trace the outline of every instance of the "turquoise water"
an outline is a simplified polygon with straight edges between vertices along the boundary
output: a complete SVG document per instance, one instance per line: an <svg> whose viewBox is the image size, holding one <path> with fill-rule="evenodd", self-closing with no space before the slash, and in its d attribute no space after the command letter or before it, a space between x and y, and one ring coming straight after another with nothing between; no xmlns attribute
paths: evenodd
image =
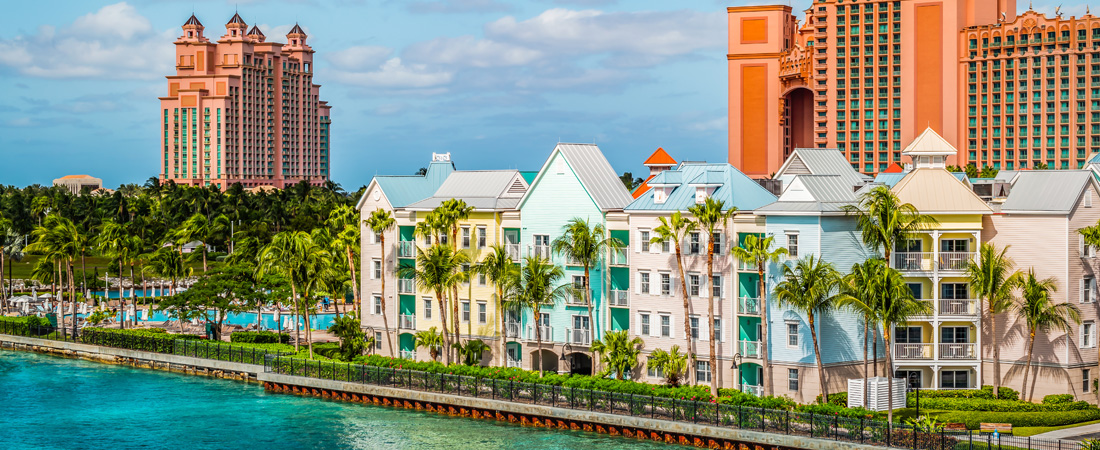
<svg viewBox="0 0 1100 450"><path fill-rule="evenodd" d="M0 414L3 431L0 447L11 450L66 449L182 449L273 450L310 449L597 449L675 449L680 447L579 432L553 431L397 409L267 393L257 385L39 355L32 353L0 350Z"/></svg>
<svg viewBox="0 0 1100 450"><path fill-rule="evenodd" d="M257 322L256 312L244 312L242 313L232 313L228 314L225 320L225 324L232 325L239 325L243 327L256 324ZM311 315L309 319L310 326L315 330L326 329L334 323L335 313L319 314ZM275 329L277 326L275 319L274 313L263 313L262 323L263 329ZM152 311L147 320L155 322L163 322L169 319L170 316L161 311ZM280 321L286 329L294 329L293 318L289 313L284 312L280 317ZM299 318L299 322L304 330L305 322L305 318ZM130 317L128 312L125 317ZM209 316L214 317L213 312Z"/></svg>

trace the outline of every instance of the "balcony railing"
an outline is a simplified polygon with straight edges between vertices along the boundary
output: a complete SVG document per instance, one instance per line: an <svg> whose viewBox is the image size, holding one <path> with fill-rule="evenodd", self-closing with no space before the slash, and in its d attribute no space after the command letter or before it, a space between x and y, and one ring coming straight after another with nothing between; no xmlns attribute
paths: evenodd
<svg viewBox="0 0 1100 450"><path fill-rule="evenodd" d="M629 265L628 252L624 249L612 249L610 252L609 264L613 266L625 266Z"/></svg>
<svg viewBox="0 0 1100 450"><path fill-rule="evenodd" d="M405 359L411 360L415 360L416 356L416 352L414 351L402 350L400 353L400 358Z"/></svg>
<svg viewBox="0 0 1100 450"><path fill-rule="evenodd" d="M762 386L754 385L744 385L740 387L742 388L742 392L759 397L763 395Z"/></svg>
<svg viewBox="0 0 1100 450"><path fill-rule="evenodd" d="M941 343L939 346L939 359L948 360L971 360L976 358L976 343Z"/></svg>
<svg viewBox="0 0 1100 450"><path fill-rule="evenodd" d="M508 360L507 358L507 367L512 368L521 368L521 361L509 358Z"/></svg>
<svg viewBox="0 0 1100 450"><path fill-rule="evenodd" d="M399 241L397 246L398 258L414 258L416 255L416 243L413 241Z"/></svg>
<svg viewBox="0 0 1100 450"><path fill-rule="evenodd" d="M978 305L978 300L972 299L940 299L939 302L938 314L943 315L966 315L970 316L979 314Z"/></svg>
<svg viewBox="0 0 1100 450"><path fill-rule="evenodd" d="M541 336L541 340L545 342L546 341L553 341L552 327L547 325L539 325ZM534 327L529 325L527 328L527 339L533 341L537 339L536 333Z"/></svg>
<svg viewBox="0 0 1100 450"><path fill-rule="evenodd" d="M567 328L566 330L568 342L575 345L590 345L591 341L591 330L582 328L578 329Z"/></svg>
<svg viewBox="0 0 1100 450"><path fill-rule="evenodd" d="M515 262L519 262L521 258L520 249L520 244L516 243L509 243L505 245L505 249L508 256Z"/></svg>
<svg viewBox="0 0 1100 450"><path fill-rule="evenodd" d="M933 344L927 343L896 343L894 346L894 358L898 360L929 360L933 359Z"/></svg>
<svg viewBox="0 0 1100 450"><path fill-rule="evenodd" d="M415 284L413 279L398 279L398 294L410 294L415 293Z"/></svg>
<svg viewBox="0 0 1100 450"><path fill-rule="evenodd" d="M505 322L505 332L506 338L511 338L516 339L520 338L520 332L521 328L519 322Z"/></svg>
<svg viewBox="0 0 1100 450"><path fill-rule="evenodd" d="M549 259L551 254L551 247L548 245L536 245L532 247L531 257L541 257L544 259Z"/></svg>
<svg viewBox="0 0 1100 450"><path fill-rule="evenodd" d="M628 300L628 291L624 290L609 290L609 302L610 306L625 307L629 307Z"/></svg>
<svg viewBox="0 0 1100 450"><path fill-rule="evenodd" d="M738 313L745 315L761 315L760 299L755 297L739 297Z"/></svg>
<svg viewBox="0 0 1100 450"><path fill-rule="evenodd" d="M399 329L415 330L415 316L410 314L400 314L399 317Z"/></svg>
<svg viewBox="0 0 1100 450"><path fill-rule="evenodd" d="M761 341L741 340L738 347L739 352L743 357L756 358L761 357Z"/></svg>
<svg viewBox="0 0 1100 450"><path fill-rule="evenodd" d="M898 252L892 254L892 258L893 268L903 271L932 271L933 269L931 262L933 254L930 252Z"/></svg>
<svg viewBox="0 0 1100 450"><path fill-rule="evenodd" d="M938 254L938 262L939 270L944 271L965 271L970 261L975 257L975 253L971 252L944 252Z"/></svg>

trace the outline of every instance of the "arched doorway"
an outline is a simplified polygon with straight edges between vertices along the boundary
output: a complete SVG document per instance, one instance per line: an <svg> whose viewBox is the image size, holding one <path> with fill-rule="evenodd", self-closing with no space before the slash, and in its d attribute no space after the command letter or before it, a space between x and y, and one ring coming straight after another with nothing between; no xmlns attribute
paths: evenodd
<svg viewBox="0 0 1100 450"><path fill-rule="evenodd" d="M788 156L797 148L803 148L814 147L813 124L813 94L810 89L803 87L791 89L784 97L785 110L784 145L784 159Z"/></svg>
<svg viewBox="0 0 1100 450"><path fill-rule="evenodd" d="M532 351L530 355L531 357L531 369L536 371L540 369L547 372L558 372L558 355L551 350L547 349L542 349L540 355L539 351Z"/></svg>
<svg viewBox="0 0 1100 450"><path fill-rule="evenodd" d="M580 375L592 375L592 362L591 358L587 353L579 352L574 352L565 356L569 364L568 368L570 373Z"/></svg>

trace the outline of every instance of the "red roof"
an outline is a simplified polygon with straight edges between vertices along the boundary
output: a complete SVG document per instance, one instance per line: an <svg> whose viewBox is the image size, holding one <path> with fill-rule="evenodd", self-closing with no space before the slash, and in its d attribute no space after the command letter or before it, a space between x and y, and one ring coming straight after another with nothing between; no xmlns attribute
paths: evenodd
<svg viewBox="0 0 1100 450"><path fill-rule="evenodd" d="M904 168L898 164L894 163L889 166L883 173L900 173L904 172Z"/></svg>
<svg viewBox="0 0 1100 450"><path fill-rule="evenodd" d="M676 165L676 161L662 148L659 148L642 164L648 166L672 166Z"/></svg>
<svg viewBox="0 0 1100 450"><path fill-rule="evenodd" d="M632 193L632 198L636 199L646 193L650 188L650 187L647 183L655 176L651 175L644 181L638 186L635 189Z"/></svg>

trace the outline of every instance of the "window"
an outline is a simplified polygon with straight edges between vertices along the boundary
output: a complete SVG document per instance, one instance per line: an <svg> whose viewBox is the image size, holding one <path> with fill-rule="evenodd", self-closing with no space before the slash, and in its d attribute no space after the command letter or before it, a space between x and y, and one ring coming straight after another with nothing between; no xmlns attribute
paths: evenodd
<svg viewBox="0 0 1100 450"><path fill-rule="evenodd" d="M960 326L952 327L946 326L941 328L941 343L969 343L969 332L970 330L969 326Z"/></svg>
<svg viewBox="0 0 1100 450"><path fill-rule="evenodd" d="M1090 369L1082 369L1082 392L1091 392L1091 373Z"/></svg>
<svg viewBox="0 0 1100 450"><path fill-rule="evenodd" d="M922 386L922 382L921 382L923 375L920 370L897 370L894 377L906 380L906 383L909 388L918 388Z"/></svg>
<svg viewBox="0 0 1100 450"><path fill-rule="evenodd" d="M486 286L487 284L487 277L485 273L479 273L478 276L478 282L479 286Z"/></svg>
<svg viewBox="0 0 1100 450"><path fill-rule="evenodd" d="M1091 348L1096 346L1095 329L1095 321L1086 321L1082 323L1080 330L1080 348Z"/></svg>
<svg viewBox="0 0 1100 450"><path fill-rule="evenodd" d="M700 254L700 234L697 232L691 232L689 235L688 254Z"/></svg>
<svg viewBox="0 0 1100 450"><path fill-rule="evenodd" d="M461 316L462 322L469 322L471 314L471 306L469 300L465 301L461 301Z"/></svg>
<svg viewBox="0 0 1100 450"><path fill-rule="evenodd" d="M478 248L485 248L487 245L487 229L483 226L478 226L477 229L477 242Z"/></svg>
<svg viewBox="0 0 1100 450"><path fill-rule="evenodd" d="M380 350L382 347L382 332L375 332L374 346L376 350Z"/></svg>
<svg viewBox="0 0 1100 450"><path fill-rule="evenodd" d="M572 284L574 289L573 298L575 303L583 303L585 299L584 286L584 277L580 275L573 275L572 278Z"/></svg>
<svg viewBox="0 0 1100 450"><path fill-rule="evenodd" d="M661 285L661 294L666 296L671 294L671 278L669 273L660 273Z"/></svg>
<svg viewBox="0 0 1100 450"><path fill-rule="evenodd" d="M700 293L700 276L697 274L689 274L688 276L689 286L688 284L689 292L690 297L698 297Z"/></svg>
<svg viewBox="0 0 1100 450"><path fill-rule="evenodd" d="M1092 245L1087 245L1083 236L1079 236L1079 252L1081 257L1091 258L1091 257L1095 256L1095 249Z"/></svg>
<svg viewBox="0 0 1100 450"><path fill-rule="evenodd" d="M646 230L642 230L644 231L640 231L639 243L639 247L640 251L645 252L650 252L650 232Z"/></svg>
<svg viewBox="0 0 1100 450"><path fill-rule="evenodd" d="M639 320L640 326L640 330L639 335L646 336L650 335L650 315L647 313L640 313Z"/></svg>
<svg viewBox="0 0 1100 450"><path fill-rule="evenodd" d="M912 327L895 327L894 340L895 343L904 344L917 344L922 343L922 329L918 326L914 326Z"/></svg>
<svg viewBox="0 0 1100 450"><path fill-rule="evenodd" d="M549 235L533 235L534 243L534 255L546 259L550 259L550 242Z"/></svg>
<svg viewBox="0 0 1100 450"><path fill-rule="evenodd" d="M906 283L909 289L912 294L914 299L922 299L922 293L923 285L920 283Z"/></svg>
<svg viewBox="0 0 1100 450"><path fill-rule="evenodd" d="M1095 279L1091 277L1087 277L1081 280L1081 303L1091 303L1096 301L1096 288Z"/></svg>
<svg viewBox="0 0 1100 450"><path fill-rule="evenodd" d="M788 369L788 390L797 392L799 388L799 374L798 369Z"/></svg>
<svg viewBox="0 0 1100 450"><path fill-rule="evenodd" d="M709 383L711 380L711 371L709 361L697 361L695 365L696 365L696 379L698 383Z"/></svg>
<svg viewBox="0 0 1100 450"><path fill-rule="evenodd" d="M671 242L668 240L663 240L662 243L661 251L665 253L669 253L670 251L671 246Z"/></svg>
<svg viewBox="0 0 1100 450"><path fill-rule="evenodd" d="M722 254L722 234L716 232L711 235L711 242L713 250L713 253L717 255Z"/></svg>
<svg viewBox="0 0 1100 450"><path fill-rule="evenodd" d="M723 291L722 276L718 274L714 274L711 278L712 282L712 297L719 299L723 297Z"/></svg>
<svg viewBox="0 0 1100 450"><path fill-rule="evenodd" d="M787 347L797 347L799 342L798 335L798 323L786 323L787 337Z"/></svg>
<svg viewBox="0 0 1100 450"><path fill-rule="evenodd" d="M699 317L690 317L689 320L691 337L694 339L699 339Z"/></svg>
<svg viewBox="0 0 1100 450"><path fill-rule="evenodd" d="M382 279L382 265L380 260L374 259L372 262L372 279Z"/></svg>
<svg viewBox="0 0 1100 450"><path fill-rule="evenodd" d="M940 388L949 389L964 389L969 388L969 371L963 370L954 371L948 370L940 372Z"/></svg>
<svg viewBox="0 0 1100 450"><path fill-rule="evenodd" d="M647 376L651 378L664 378L663 371L657 367L651 362L652 358L647 358L646 367L647 365Z"/></svg>
<svg viewBox="0 0 1100 450"><path fill-rule="evenodd" d="M466 249L470 248L471 240L471 230L467 225L466 227L462 227L461 231L462 235L461 238L462 248L466 248Z"/></svg>
<svg viewBox="0 0 1100 450"><path fill-rule="evenodd" d="M713 339L718 342L722 342L722 328L721 319L715 318L713 324Z"/></svg>
<svg viewBox="0 0 1100 450"><path fill-rule="evenodd" d="M942 293L941 298L946 299L957 299L961 300L969 298L967 283L943 283L941 286Z"/></svg>
<svg viewBox="0 0 1100 450"><path fill-rule="evenodd" d="M671 337L671 315L660 315L661 335L663 337Z"/></svg>
<svg viewBox="0 0 1100 450"><path fill-rule="evenodd" d="M432 304L430 298L423 298L423 314L425 319L432 319Z"/></svg>
<svg viewBox="0 0 1100 450"><path fill-rule="evenodd" d="M952 252L968 252L969 244L969 239L943 239L941 242L941 251L949 253Z"/></svg>
<svg viewBox="0 0 1100 450"><path fill-rule="evenodd" d="M798 259L798 233L787 233L786 236L787 247L788 257L791 259Z"/></svg>
<svg viewBox="0 0 1100 450"><path fill-rule="evenodd" d="M484 302L479 302L477 306L478 306L478 324L487 324L487 304Z"/></svg>
<svg viewBox="0 0 1100 450"><path fill-rule="evenodd" d="M650 272L639 272L639 288L641 293L649 294L650 290Z"/></svg>

